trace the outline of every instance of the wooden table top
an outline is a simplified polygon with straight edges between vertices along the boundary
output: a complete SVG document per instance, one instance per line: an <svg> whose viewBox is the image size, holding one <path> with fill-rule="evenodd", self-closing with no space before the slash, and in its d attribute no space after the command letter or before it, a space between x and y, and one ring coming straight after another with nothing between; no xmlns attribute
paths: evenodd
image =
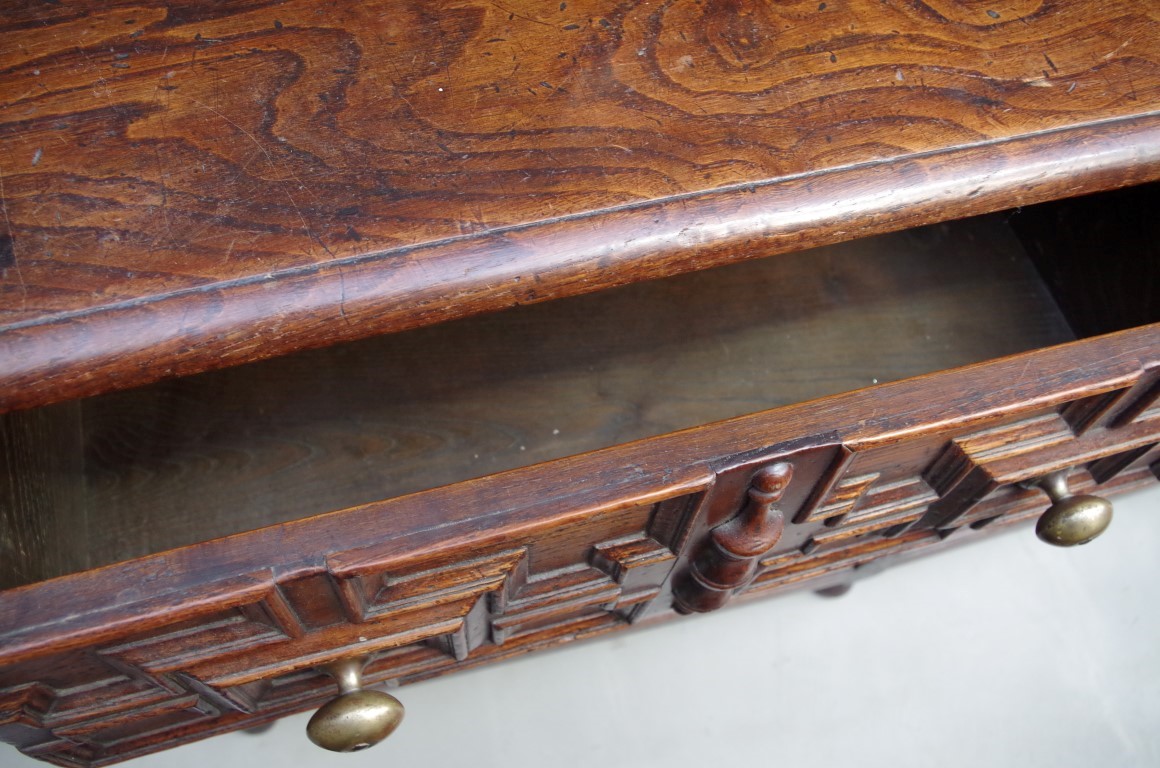
<svg viewBox="0 0 1160 768"><path fill-rule="evenodd" d="M6 2L0 22L0 409L27 407L478 313L934 221L1160 178L1160 3L1121 0L838 0L771 3L748 0L568 0L560 2L457 0L82 2L51 4Z"/></svg>

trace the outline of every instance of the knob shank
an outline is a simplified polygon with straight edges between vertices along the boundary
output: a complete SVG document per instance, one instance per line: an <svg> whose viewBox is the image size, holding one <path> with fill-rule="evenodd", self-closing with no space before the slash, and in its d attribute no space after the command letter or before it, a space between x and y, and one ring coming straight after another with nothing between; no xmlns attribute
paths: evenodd
<svg viewBox="0 0 1160 768"><path fill-rule="evenodd" d="M1050 473L1036 484L1047 493L1053 503L1037 521L1036 534L1042 541L1055 546L1067 547L1086 544L1101 534L1111 523L1113 509L1111 503L1100 497L1089 495L1072 495L1067 485L1066 471Z"/></svg>
<svg viewBox="0 0 1160 768"><path fill-rule="evenodd" d="M321 707L308 722L307 734L311 741L322 748L337 752L355 752L374 746L387 737L401 724L404 714L404 707L396 698L384 692L362 689L361 672L368 658L342 659L319 669L335 679L338 684L340 695Z"/></svg>

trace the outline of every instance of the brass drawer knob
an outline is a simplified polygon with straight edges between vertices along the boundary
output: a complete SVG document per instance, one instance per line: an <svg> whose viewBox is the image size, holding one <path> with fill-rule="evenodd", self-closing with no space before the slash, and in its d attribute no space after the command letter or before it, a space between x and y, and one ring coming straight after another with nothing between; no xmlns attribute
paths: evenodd
<svg viewBox="0 0 1160 768"><path fill-rule="evenodd" d="M398 699L384 692L362 689L362 672L369 659L364 656L336 661L318 668L333 677L341 694L324 705L312 716L307 726L307 735L313 743L325 749L338 752L355 752L374 746L392 733L401 724L404 714L404 707Z"/></svg>
<svg viewBox="0 0 1160 768"><path fill-rule="evenodd" d="M1047 474L1033 484L1047 493L1053 503L1038 520L1035 533L1042 540L1052 545L1065 547L1086 544L1101 534L1111 522L1113 509L1111 503L1103 498L1091 495L1072 495L1068 487L1066 469Z"/></svg>

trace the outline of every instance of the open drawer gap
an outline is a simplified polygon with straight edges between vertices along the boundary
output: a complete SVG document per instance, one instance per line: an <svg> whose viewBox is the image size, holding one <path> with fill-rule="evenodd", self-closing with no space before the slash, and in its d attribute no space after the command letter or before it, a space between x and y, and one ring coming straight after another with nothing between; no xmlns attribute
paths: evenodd
<svg viewBox="0 0 1160 768"><path fill-rule="evenodd" d="M828 395L1010 355L1156 320L1156 225L1144 220L1158 197L1154 186L916 229L515 309L0 417L6 466L0 479L4 536L0 586L18 585L224 536ZM1112 220L1135 216L1129 227Z"/></svg>

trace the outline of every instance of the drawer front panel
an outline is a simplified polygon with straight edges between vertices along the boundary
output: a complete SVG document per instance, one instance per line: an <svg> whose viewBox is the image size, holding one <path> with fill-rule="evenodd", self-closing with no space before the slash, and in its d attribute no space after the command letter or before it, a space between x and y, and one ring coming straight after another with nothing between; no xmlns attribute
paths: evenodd
<svg viewBox="0 0 1160 768"><path fill-rule="evenodd" d="M1160 369L1146 356L1142 364L1111 372L1090 387L995 412L981 394L979 410L899 432L895 423L880 431L861 429L853 439L773 454L749 466L740 484L753 484L770 467L811 467L807 472L793 471L770 511L784 522L765 552L742 554L721 545L721 539L755 513L752 503L736 494L721 501L723 484L719 480L716 504L732 510L694 544L685 564L677 570L678 609L701 612L722 606L735 594L782 590L816 580L815 587L852 580L868 573L867 566L940 545L949 538L960 541L964 532L998 528L1037 517L1051 504L1045 493L1026 485L1053 472L1066 471L1071 492L1104 495L1136 488L1160 477ZM730 568L742 578L718 578ZM747 557L748 567L736 564Z"/></svg>
<svg viewBox="0 0 1160 768"><path fill-rule="evenodd" d="M364 679L371 684L402 684L686 611L712 610L740 596L849 581L892 562L1032 519L1048 504L1043 493L1020 485L1047 472L1070 469L1072 491L1120 492L1160 475L1160 325L763 413L228 538L0 594L0 737L31 755L62 765L106 764L321 704L335 689L318 666L352 656L370 656Z"/></svg>
<svg viewBox="0 0 1160 768"><path fill-rule="evenodd" d="M371 683L397 684L631 624L660 593L709 481L707 476L613 504L546 517L536 524L470 531L439 547L408 550L404 542L338 553L327 560L325 572L280 576L271 571L253 574L235 593L236 604L117 641L6 667L0 673L0 704L8 715L0 724L0 733L29 754L66 766L120 761L215 726L222 717L252 723L322 703L333 694L333 682L314 668L329 661L353 655L374 655L365 677Z"/></svg>

